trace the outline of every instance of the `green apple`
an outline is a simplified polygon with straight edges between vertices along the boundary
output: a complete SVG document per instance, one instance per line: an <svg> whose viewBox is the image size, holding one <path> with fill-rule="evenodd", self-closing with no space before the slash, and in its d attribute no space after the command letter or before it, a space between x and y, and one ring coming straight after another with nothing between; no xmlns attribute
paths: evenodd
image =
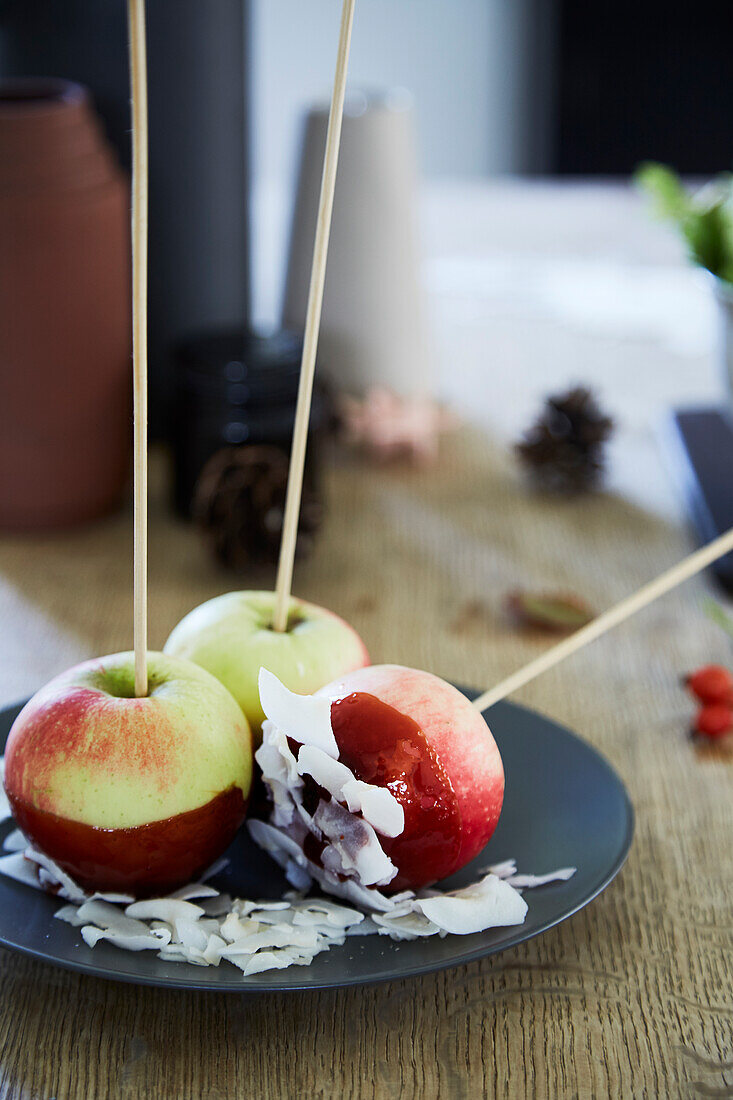
<svg viewBox="0 0 733 1100"><path fill-rule="evenodd" d="M187 658L197 663L218 678L236 699L250 722L255 740L259 743L264 715L259 699L258 676L262 667L273 673L289 689L300 694L311 694L332 680L369 664L369 656L361 639L351 626L330 611L302 600L291 597L287 631L277 633L273 628L275 593L266 591L242 591L223 594L195 608L175 627L163 648L166 653Z"/></svg>
<svg viewBox="0 0 733 1100"><path fill-rule="evenodd" d="M61 674L33 697L14 722L6 747L5 786L14 815L24 834L82 885L93 890L123 888L139 894L167 890L191 880L223 852L244 818L252 779L252 736L240 707L218 680L193 663L158 653L148 654L149 693L143 698L134 697L134 654L122 653L86 662Z"/></svg>

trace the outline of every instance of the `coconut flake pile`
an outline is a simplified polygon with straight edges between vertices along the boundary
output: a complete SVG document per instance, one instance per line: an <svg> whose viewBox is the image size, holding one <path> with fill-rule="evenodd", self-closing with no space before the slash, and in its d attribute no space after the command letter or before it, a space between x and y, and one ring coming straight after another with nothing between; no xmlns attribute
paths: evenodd
<svg viewBox="0 0 733 1100"><path fill-rule="evenodd" d="M3 842L7 855L0 857L0 873L66 901L54 916L76 927L89 948L104 940L130 951L152 950L164 961L215 967L226 961L248 975L310 963L316 955L344 942L348 936L379 934L400 941L450 933L464 935L497 927L523 924L528 907L519 890L569 879L576 871L571 867L540 876L518 874L514 860L491 866L475 884L449 892L430 889L387 895L378 888L388 885L398 871L381 848L378 835L397 837L404 827L403 808L388 790L359 781L340 760L330 721L330 699L292 695L274 676L263 671L260 678L262 704L268 719L263 726L263 744L256 754L274 805L269 823L253 819L247 823L253 839L282 866L293 889L279 901L256 901L231 897L203 881L183 887L166 897L138 900L122 893L86 893L53 861L31 847L18 829ZM330 801L321 800L311 816L303 805L304 776L310 776L332 796ZM307 859L301 846L308 832L324 842L320 866ZM359 908L306 894L315 881L325 892L342 897ZM227 863L219 860L203 878L209 879ZM0 820L11 816L8 805L0 803ZM299 745L297 757L289 750L288 737Z"/></svg>
<svg viewBox="0 0 733 1100"><path fill-rule="evenodd" d="M165 897L139 900L121 893L86 893L48 857L27 846L26 838L17 830L8 836L3 847L10 853L0 858L0 874L53 894L67 902L53 916L80 929L81 937L90 948L105 940L127 951L153 950L162 961L217 967L225 961L239 968L245 976L296 965L308 965L317 954L344 943L347 937L379 934L397 940L412 940L432 935L465 934L490 927L523 923L528 906L511 881L534 876L518 876L513 860L494 866L475 884L450 892L428 891L395 895L390 912L368 914L321 897L306 897L292 890L279 901L237 900L204 882L191 884ZM570 878L573 868L540 877L543 883ZM222 862L210 869L212 875L222 869Z"/></svg>

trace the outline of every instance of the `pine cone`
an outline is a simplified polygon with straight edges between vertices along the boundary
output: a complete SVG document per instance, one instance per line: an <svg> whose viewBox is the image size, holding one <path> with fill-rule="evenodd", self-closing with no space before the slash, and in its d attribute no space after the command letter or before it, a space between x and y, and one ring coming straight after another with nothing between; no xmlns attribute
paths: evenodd
<svg viewBox="0 0 733 1100"><path fill-rule="evenodd" d="M595 488L601 483L604 470L605 445L613 430L613 421L602 413L591 391L584 387L576 387L563 394L550 397L546 400L542 415L516 446L516 453L526 468L532 481L541 489L559 493L576 494Z"/></svg>
<svg viewBox="0 0 733 1100"><path fill-rule="evenodd" d="M239 447L223 448L211 457L200 474L194 491L193 516L210 545L215 558L228 569L242 573L248 566L276 563L279 555L289 464L288 456L279 447L268 445L245 445ZM303 488L296 555L304 556L311 548L322 517L320 498L306 481Z"/></svg>

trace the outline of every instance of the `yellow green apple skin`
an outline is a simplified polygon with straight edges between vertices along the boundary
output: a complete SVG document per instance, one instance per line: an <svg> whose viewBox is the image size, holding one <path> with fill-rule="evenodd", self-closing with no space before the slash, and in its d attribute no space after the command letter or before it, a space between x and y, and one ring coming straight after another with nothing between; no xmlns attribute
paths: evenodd
<svg viewBox="0 0 733 1100"><path fill-rule="evenodd" d="M369 664L369 656L362 640L350 625L328 610L296 598L290 600L287 632L277 632L272 628L276 594L266 591L243 591L224 594L196 607L175 627L164 647L164 652L194 661L219 679L239 703L251 725L255 742L259 744L264 716L259 700L258 677L261 666L273 673L292 691L302 694L312 694L330 681Z"/></svg>
<svg viewBox="0 0 733 1100"><path fill-rule="evenodd" d="M248 723L236 701L215 678L193 663L159 653L148 654L149 693L145 698L134 697L134 654L121 653L83 663L58 676L32 698L14 722L6 747L5 786L14 815L27 837L86 887L100 889L123 887L137 893L181 885L199 873L225 849L244 818L252 780L252 743Z"/></svg>

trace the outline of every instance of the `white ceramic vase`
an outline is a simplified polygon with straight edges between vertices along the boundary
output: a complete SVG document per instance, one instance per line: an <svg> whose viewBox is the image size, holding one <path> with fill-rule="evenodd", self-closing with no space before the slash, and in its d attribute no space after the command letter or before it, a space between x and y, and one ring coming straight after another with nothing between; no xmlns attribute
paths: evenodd
<svg viewBox="0 0 733 1100"><path fill-rule="evenodd" d="M359 394L374 386L385 386L402 395L432 394L434 386L433 361L426 326L417 239L416 172L413 108L405 94L374 97L351 97L346 104L334 206L319 349L319 362L340 389ZM283 309L284 326L302 330L305 317L328 117L326 110L312 110L306 117L291 235Z"/></svg>

